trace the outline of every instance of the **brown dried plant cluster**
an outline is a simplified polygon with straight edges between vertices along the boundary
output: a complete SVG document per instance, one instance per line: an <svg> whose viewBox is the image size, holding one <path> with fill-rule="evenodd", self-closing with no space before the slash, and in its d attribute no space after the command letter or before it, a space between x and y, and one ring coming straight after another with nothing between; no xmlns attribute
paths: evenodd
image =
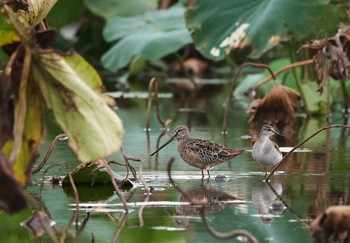
<svg viewBox="0 0 350 243"><path fill-rule="evenodd" d="M333 37L319 40L315 40L303 46L305 48L309 48L311 51L311 55L313 55L313 64L317 81L318 87L318 91L322 92L325 81L329 77L335 80L347 80L350 78L349 74L350 60L349 62L350 54L350 27L344 24L340 24L337 34Z"/></svg>

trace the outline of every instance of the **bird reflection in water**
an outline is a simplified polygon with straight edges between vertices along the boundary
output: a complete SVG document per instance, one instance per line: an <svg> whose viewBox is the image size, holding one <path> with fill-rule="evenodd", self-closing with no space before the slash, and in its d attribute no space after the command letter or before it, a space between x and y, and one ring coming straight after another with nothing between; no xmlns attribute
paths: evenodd
<svg viewBox="0 0 350 243"><path fill-rule="evenodd" d="M208 185L202 185L185 191L188 197L190 197L191 201L196 201L205 200L208 202L204 205L180 205L176 207L176 217L174 217L175 221L178 226L187 226L189 222L190 218L196 217L200 215L201 206L205 208L204 209L207 213L219 211L225 207L232 204L240 203L242 201L237 196L226 193L218 190ZM182 195L179 200L179 202L188 202L186 196Z"/></svg>
<svg viewBox="0 0 350 243"><path fill-rule="evenodd" d="M283 191L282 184L278 181L275 180L270 182L266 182L260 181L252 190L252 199L255 205L259 212L259 216L260 216L263 223L271 223L276 215L282 214L286 208L285 206L279 199Z"/></svg>

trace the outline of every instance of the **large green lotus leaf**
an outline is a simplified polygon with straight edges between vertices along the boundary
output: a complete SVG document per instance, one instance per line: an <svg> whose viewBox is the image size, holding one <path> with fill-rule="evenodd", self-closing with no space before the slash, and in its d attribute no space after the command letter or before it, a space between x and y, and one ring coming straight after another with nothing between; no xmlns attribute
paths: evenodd
<svg viewBox="0 0 350 243"><path fill-rule="evenodd" d="M141 14L147 12L147 11L156 9L157 5L157 0L134 0L130 1L120 0L98 0L100 1L92 0L84 0L85 5L89 10L98 15L106 19L110 19L117 16L127 17Z"/></svg>
<svg viewBox="0 0 350 243"><path fill-rule="evenodd" d="M84 7L84 0L64 1L60 0L62 1L57 1L56 3L47 15L46 19L51 27L62 28L80 19L82 15L86 10Z"/></svg>
<svg viewBox="0 0 350 243"><path fill-rule="evenodd" d="M81 167L76 173L72 174L72 178L74 182L74 184L78 185L81 184L90 184L93 182L94 185L102 184L111 183L111 178L107 171L94 170L98 167L95 165L90 165L92 166ZM66 176L61 184L66 185L70 185L70 181L68 176ZM90 172L95 172L92 177L91 173Z"/></svg>
<svg viewBox="0 0 350 243"><path fill-rule="evenodd" d="M147 13L141 16L125 18L119 17L115 18L108 22L104 30L104 38L109 42L119 40L108 52L103 55L102 62L105 67L113 71L126 66L132 59L136 55L141 55L149 60L154 61L176 51L185 45L191 43L192 41L190 34L185 26L183 15L184 11L184 7L174 7L167 10L161 10Z"/></svg>
<svg viewBox="0 0 350 243"><path fill-rule="evenodd" d="M229 53L234 50L248 46L252 46L251 58L257 58L266 51L279 43L281 37L291 32L298 39L302 38L314 28L314 23L321 14L326 8L327 0L312 0L308 1L300 0L222 0L218 1L206 0L199 0L186 12L187 27L192 31L192 36L197 49L205 56L212 59L221 60Z"/></svg>
<svg viewBox="0 0 350 243"><path fill-rule="evenodd" d="M124 132L121 120L112 109L108 107L95 91L88 86L96 82L102 82L99 78L94 81L90 80L84 81L90 77L96 78L95 74L90 68L82 69L87 63L81 64L82 59L76 58L76 63L65 60L65 56L59 54L53 50L47 50L33 53L33 69L34 77L40 88L47 105L52 110L57 121L69 138L69 145L80 161L85 162L106 157L116 151L120 148ZM79 75L75 69L79 70Z"/></svg>
<svg viewBox="0 0 350 243"><path fill-rule="evenodd" d="M326 92L324 92L320 95L314 91L317 90L317 84L313 82L309 82L301 85L305 97L308 97L304 100L306 101L308 110L313 113L324 113L325 111L327 96Z"/></svg>

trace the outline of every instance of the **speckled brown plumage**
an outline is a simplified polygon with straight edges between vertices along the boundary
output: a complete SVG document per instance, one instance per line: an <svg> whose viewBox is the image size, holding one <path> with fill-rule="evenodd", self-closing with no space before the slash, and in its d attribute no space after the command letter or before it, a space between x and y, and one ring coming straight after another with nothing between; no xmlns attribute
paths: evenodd
<svg viewBox="0 0 350 243"><path fill-rule="evenodd" d="M235 157L239 155L244 153L244 150L229 149L222 145L209 140L202 139L196 138L191 138L188 127L184 125L181 125L175 128L173 135L167 142L156 151L152 155L156 153L168 144L175 139L177 142L177 150L180 156L184 161L190 165L201 169L202 174L202 178L204 178L203 170L207 170L208 175L210 179L209 169L223 162L231 160Z"/></svg>

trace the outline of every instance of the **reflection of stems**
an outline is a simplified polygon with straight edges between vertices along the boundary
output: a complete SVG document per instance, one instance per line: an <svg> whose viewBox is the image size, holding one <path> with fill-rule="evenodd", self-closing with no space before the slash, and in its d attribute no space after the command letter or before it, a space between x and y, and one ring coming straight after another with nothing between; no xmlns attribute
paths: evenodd
<svg viewBox="0 0 350 243"><path fill-rule="evenodd" d="M118 186L114 177L113 171L107 163L105 166L106 170L107 169L109 176L110 174L112 185L113 183L114 188L116 192L116 193L122 202L123 204L123 209L124 209L126 214L128 214L128 209L127 204Z"/></svg>
<svg viewBox="0 0 350 243"><path fill-rule="evenodd" d="M161 138L167 133L167 130L164 130L158 137L156 145L156 149L160 148L159 147ZM158 159L159 155L157 152L155 159L155 170L158 170Z"/></svg>
<svg viewBox="0 0 350 243"><path fill-rule="evenodd" d="M233 230L229 232L225 233L219 232L213 229L208 222L206 218L205 209L205 208L206 207L202 206L199 211L204 225L208 231L210 233L215 237L222 240L234 238L236 238L240 236L242 237L246 237L250 242L257 243L259 242L251 233L245 230L240 229L238 230Z"/></svg>
<svg viewBox="0 0 350 243"><path fill-rule="evenodd" d="M126 223L128 216L128 212L126 212L123 216L123 217L120 224L117 229L112 238L111 242L116 242L116 240L118 237L122 229Z"/></svg>
<svg viewBox="0 0 350 243"><path fill-rule="evenodd" d="M81 226L79 230L79 233L81 233L84 229L86 226L86 225L90 218L90 212L86 212L86 214L81 224Z"/></svg>
<svg viewBox="0 0 350 243"><path fill-rule="evenodd" d="M193 205L201 205L200 210L200 214L202 218L203 223L207 229L211 234L217 238L222 239L228 239L240 236L247 237L251 242L256 243L258 242L256 238L251 234L247 231L243 230L234 230L228 233L222 233L218 232L211 228L211 227L208 223L205 216L205 208L204 206L208 204L208 199L204 197L201 199L191 198L191 197L188 192L185 191L180 188L174 181L171 176L171 168L173 163L175 159L171 158L168 163L168 165L167 170L170 183L180 192L185 199Z"/></svg>
<svg viewBox="0 0 350 243"><path fill-rule="evenodd" d="M118 186L114 177L113 172L109 165L107 163L106 166L105 166L111 178L112 183L115 189L116 193L122 202L123 204L123 208L125 212L125 214L124 214L121 222L112 238L112 242L115 242L120 233L121 230L124 226L127 220L128 216L128 210L127 203L124 198Z"/></svg>
<svg viewBox="0 0 350 243"><path fill-rule="evenodd" d="M140 180L144 186L146 191L147 196L151 195L150 194L150 189L145 181L142 173L144 161L141 159L139 159L140 163L139 168L139 176Z"/></svg>
<svg viewBox="0 0 350 243"><path fill-rule="evenodd" d="M228 111L232 100L233 92L238 76L239 76L242 69L247 66L251 66L264 68L268 70L273 78L275 79L274 74L268 65L263 64L249 63L244 63L239 67L237 72L232 82L228 98L226 102L225 109L223 125L223 132L224 134L227 133L227 121Z"/></svg>
<svg viewBox="0 0 350 243"><path fill-rule="evenodd" d="M67 137L67 135L65 134L60 134L56 136L54 140L52 140L52 141L47 152L45 156L38 166L32 170L32 174L34 174L40 171L45 164L49 158L54 148L57 141L63 138Z"/></svg>
<svg viewBox="0 0 350 243"><path fill-rule="evenodd" d="M148 167L150 170L151 166L151 155L150 157L151 151L150 135L150 133L149 129L146 129L146 140L147 146L148 162Z"/></svg>
<svg viewBox="0 0 350 243"><path fill-rule="evenodd" d="M171 169L172 165L175 160L174 158L171 158L168 163L168 165L167 170L170 183L174 186L176 190L180 192L185 199L189 202L194 205L204 205L208 203L207 198L198 199L194 198L191 198L191 197L188 192L185 191L175 183L171 176Z"/></svg>
<svg viewBox="0 0 350 243"><path fill-rule="evenodd" d="M314 133L308 137L298 144L284 156L280 162L274 167L270 173L265 179L265 180L269 180L269 179L287 157L298 148L304 144L309 140L315 136L319 133L324 130L327 130L333 128L350 128L350 126L346 125L329 125L331 126L326 126L318 130Z"/></svg>
<svg viewBox="0 0 350 243"><path fill-rule="evenodd" d="M140 159L139 173L139 177L141 181L145 188L146 193L146 197L144 201L144 203L148 202L149 199L151 195L150 190L147 184L144 179L142 172L143 166L144 163L142 159ZM138 216L140 224L140 228L141 227L144 225L143 216L142 218L143 210L145 207L145 205L144 205L139 208Z"/></svg>
<svg viewBox="0 0 350 243"><path fill-rule="evenodd" d="M287 209L299 219L301 219L304 223L308 224L308 223L304 221L304 218L294 211L282 198L275 190L272 186L268 181L263 182L266 183L271 190L275 195L283 204Z"/></svg>
<svg viewBox="0 0 350 243"><path fill-rule="evenodd" d="M148 131L150 126L150 122L152 103L152 91L154 86L155 95L156 109L157 118L161 125L166 128L171 121L172 120L166 120L165 122L161 119L159 109L158 89L158 81L156 78L152 78L149 83L149 94L147 110L147 121L146 128Z"/></svg>
<svg viewBox="0 0 350 243"><path fill-rule="evenodd" d="M60 162L55 164L54 164L47 167L43 173L43 177L46 177L45 176L49 169L50 169L53 167L63 165L65 166L68 172L68 177L73 191L76 204L76 209L74 215L69 222L61 237L60 241L63 242L66 237L66 236L68 233L73 221L75 220L75 224L76 236L78 242L79 240L79 203L80 205L79 195L73 179L70 171L66 162ZM43 183L40 189L40 198L42 197L41 195L42 191ZM41 198L40 201L42 201ZM43 179L44 182L44 178Z"/></svg>

